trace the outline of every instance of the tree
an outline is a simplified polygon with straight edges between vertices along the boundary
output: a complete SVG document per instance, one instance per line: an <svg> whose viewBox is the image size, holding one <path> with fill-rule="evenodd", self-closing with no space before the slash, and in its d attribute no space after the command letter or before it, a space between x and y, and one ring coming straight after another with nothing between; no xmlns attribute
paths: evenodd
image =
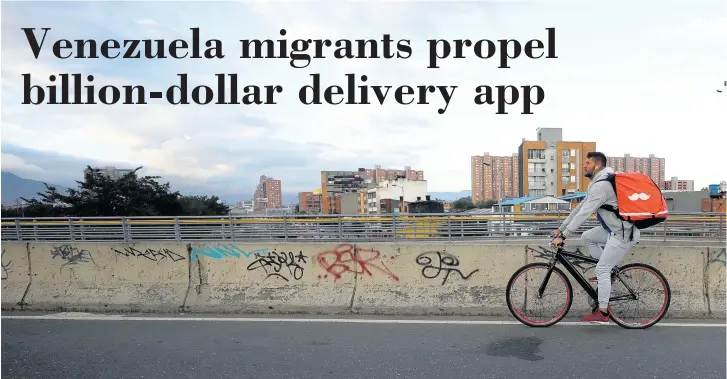
<svg viewBox="0 0 727 379"><path fill-rule="evenodd" d="M487 200L485 201L479 201L476 205L476 207L481 209L486 208L490 208L495 204L498 202L494 200Z"/></svg>
<svg viewBox="0 0 727 379"><path fill-rule="evenodd" d="M38 193L41 199L23 200L27 203L23 211L26 217L54 216L58 217L142 216L214 215L227 214L230 209L221 203L217 197L198 196L184 197L177 191L172 191L169 183L160 184L157 180L159 176L138 176L139 167L118 179L113 179L101 172L88 166L85 172L83 181L77 181L78 189L68 189L66 194L59 193L55 187L49 186L45 183L46 189L45 193Z"/></svg>
<svg viewBox="0 0 727 379"><path fill-rule="evenodd" d="M453 206L456 210L467 210L475 208L475 206L472 201L469 197L464 197L454 201Z"/></svg>
<svg viewBox="0 0 727 379"><path fill-rule="evenodd" d="M225 215L229 213L229 207L223 204L217 196L212 196L210 197L206 196L182 196L179 198L182 208L183 214L189 216Z"/></svg>

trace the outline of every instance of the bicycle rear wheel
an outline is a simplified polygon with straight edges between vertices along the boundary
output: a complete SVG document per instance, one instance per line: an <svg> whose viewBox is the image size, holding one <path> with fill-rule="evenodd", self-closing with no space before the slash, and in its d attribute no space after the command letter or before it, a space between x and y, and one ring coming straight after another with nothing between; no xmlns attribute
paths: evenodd
<svg viewBox="0 0 727 379"><path fill-rule="evenodd" d="M670 287L667 280L661 272L652 266L641 263L634 263L620 267L621 278L616 277L612 284L611 298L608 303L612 321L623 327L630 329L643 329L648 328L659 322L667 312L670 304L671 296ZM631 290L637 296L636 300L631 294Z"/></svg>
<svg viewBox="0 0 727 379"><path fill-rule="evenodd" d="M517 270L510 279L506 288L506 299L508 308L513 316L523 324L534 327L545 327L553 325L563 319L571 307L573 296L571 283L563 272L557 266L553 268L542 298L538 297L539 289L545 278L550 267L546 262L534 262L526 265ZM552 312L540 309L542 305L553 306ZM522 307L514 304L522 302ZM543 319L538 320L541 314Z"/></svg>

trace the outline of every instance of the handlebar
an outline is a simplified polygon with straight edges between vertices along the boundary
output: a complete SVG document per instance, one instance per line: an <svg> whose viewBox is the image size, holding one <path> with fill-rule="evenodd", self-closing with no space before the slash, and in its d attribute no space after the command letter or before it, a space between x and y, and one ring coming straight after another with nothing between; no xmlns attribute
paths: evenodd
<svg viewBox="0 0 727 379"><path fill-rule="evenodd" d="M549 246L556 248L558 248L564 246L564 244L562 241L560 245L556 245L552 242L557 238L561 236L559 235L553 236L551 235L549 239Z"/></svg>

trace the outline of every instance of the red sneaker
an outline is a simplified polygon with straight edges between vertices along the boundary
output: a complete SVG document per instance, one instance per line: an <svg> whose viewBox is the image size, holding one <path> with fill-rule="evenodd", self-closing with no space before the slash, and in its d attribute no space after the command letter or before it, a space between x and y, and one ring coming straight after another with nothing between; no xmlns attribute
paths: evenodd
<svg viewBox="0 0 727 379"><path fill-rule="evenodd" d="M600 310L601 309L596 309L594 312L587 315L582 318L581 321L602 324L608 324L609 322L609 317L608 315L604 315Z"/></svg>

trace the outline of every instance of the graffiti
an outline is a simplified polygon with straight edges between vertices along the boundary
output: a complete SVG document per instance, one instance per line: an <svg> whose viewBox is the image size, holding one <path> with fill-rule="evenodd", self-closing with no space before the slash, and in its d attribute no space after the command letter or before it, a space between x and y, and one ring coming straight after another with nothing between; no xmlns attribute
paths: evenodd
<svg viewBox="0 0 727 379"><path fill-rule="evenodd" d="M722 248L720 252L717 254L711 259L710 259L709 263L720 263L723 265L727 265L726 262L726 251L727 249L723 248Z"/></svg>
<svg viewBox="0 0 727 379"><path fill-rule="evenodd" d="M334 277L334 281L340 279L342 274L346 272L350 272L356 274L367 274L373 277L372 270L377 271L389 276L393 281L399 281L398 277L388 269L382 259L380 259L381 254L377 249L360 248L350 244L342 244L337 246L332 250L324 251L317 254L316 262Z"/></svg>
<svg viewBox="0 0 727 379"><path fill-rule="evenodd" d="M296 280L301 279L304 269L299 263L306 263L306 256L300 251L297 256L292 252L282 252L272 251L263 256L259 253L255 253L255 261L248 265L247 270L251 271L263 269L266 274L266 279L272 276L278 276L287 282L290 280L280 271L287 267L288 274Z"/></svg>
<svg viewBox="0 0 727 379"><path fill-rule="evenodd" d="M54 246L51 252L52 259L58 257L62 260L67 262L63 264L63 266L70 265L75 265L79 263L84 263L89 262L89 259L92 259L89 252L87 250L79 249L70 245L64 244L66 245Z"/></svg>
<svg viewBox="0 0 727 379"><path fill-rule="evenodd" d="M242 256L249 258L255 254L267 252L267 248L256 249L249 252L246 252L234 245L220 245L216 247L206 247L201 250L192 248L191 261L197 261L197 256L202 255L214 259L221 259L224 257L232 257L239 258Z"/></svg>
<svg viewBox="0 0 727 379"><path fill-rule="evenodd" d="M126 257L143 257L149 260L153 261L158 262L165 259L169 259L175 262L186 259L184 257L165 248L158 250L150 249L146 249L142 252L132 247L127 247L122 251L115 249L114 250L117 254L122 255Z"/></svg>
<svg viewBox="0 0 727 379"><path fill-rule="evenodd" d="M1 279L4 280L8 279L9 275L10 271L11 273L10 267L10 263L11 265L12 261L8 261L7 264L4 260L4 256L6 252L4 248L3 247L1 255L0 256L0 260L2 263L2 275Z"/></svg>
<svg viewBox="0 0 727 379"><path fill-rule="evenodd" d="M435 251L421 253L416 259L416 263L424 267L422 269L422 274L425 278L432 279L437 278L442 271L447 271L442 281L442 285L445 284L451 272L455 272L460 275L462 279L467 280L480 269L476 269L465 276L458 267L460 264L459 259L450 253ZM433 258L436 254L436 263L432 264L434 260Z"/></svg>

